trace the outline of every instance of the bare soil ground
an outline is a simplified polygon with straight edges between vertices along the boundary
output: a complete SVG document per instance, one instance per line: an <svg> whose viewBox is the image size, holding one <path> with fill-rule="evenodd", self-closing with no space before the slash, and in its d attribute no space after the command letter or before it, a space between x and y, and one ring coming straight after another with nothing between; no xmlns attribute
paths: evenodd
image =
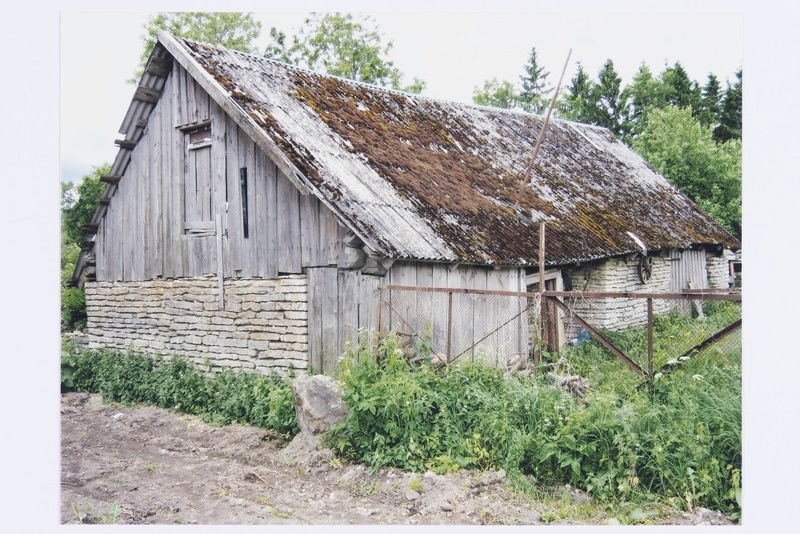
<svg viewBox="0 0 800 534"><path fill-rule="evenodd" d="M581 520L558 520L557 505L538 503L511 488L503 472L459 472L453 475L415 474L387 468L373 474L362 465L343 465L335 459L320 463L303 461L263 429L237 425L211 427L198 418L148 406L131 407L104 403L98 395L79 393L62 394L61 421L61 523L174 524L379 524L396 525L419 524L544 524L544 520L567 524L617 524L616 518L601 515ZM691 514L661 511L651 522L663 524L731 524L720 514L704 510ZM589 498L573 491L576 507Z"/></svg>

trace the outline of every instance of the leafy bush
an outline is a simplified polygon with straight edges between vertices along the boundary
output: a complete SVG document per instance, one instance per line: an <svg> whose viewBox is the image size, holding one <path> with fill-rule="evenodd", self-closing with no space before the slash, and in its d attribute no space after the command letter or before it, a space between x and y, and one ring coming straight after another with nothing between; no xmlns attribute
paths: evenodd
<svg viewBox="0 0 800 534"><path fill-rule="evenodd" d="M299 432L289 380L275 375L267 376L257 373L225 371L213 378L203 374L186 359L175 357L167 359L111 350L88 350L78 355L66 352L62 354L62 389L100 393L105 400L129 404L144 403L201 416L205 421L220 425L234 422L272 429L287 439Z"/></svg>
<svg viewBox="0 0 800 534"><path fill-rule="evenodd" d="M344 398L351 411L349 418L329 433L331 447L350 458L376 467L393 466L414 471L433 470L441 473L460 468L503 468L517 480L528 474L547 484L569 484L584 489L602 501L626 500L655 494L681 507L707 506L738 514L741 477L741 354L712 349L659 378L651 389L636 390L637 378L623 392L612 387L593 389L581 403L541 378L506 376L498 368L462 362L438 371L426 364L415 368L408 364L394 336L390 335L373 351L362 344L351 347L340 362L339 375L344 387ZM594 352L595 369L610 369L617 360ZM616 377L636 376L622 368L604 380L609 385ZM588 365L590 349L586 348L585 358L576 365ZM666 327L673 328L675 319L667 319Z"/></svg>

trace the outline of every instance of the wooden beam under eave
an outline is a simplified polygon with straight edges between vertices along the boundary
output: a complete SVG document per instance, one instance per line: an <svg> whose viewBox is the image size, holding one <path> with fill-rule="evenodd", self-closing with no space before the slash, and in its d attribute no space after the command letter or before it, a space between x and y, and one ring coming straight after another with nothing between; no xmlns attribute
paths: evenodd
<svg viewBox="0 0 800 534"><path fill-rule="evenodd" d="M166 77L171 70L171 57L152 57L145 70L145 72L157 77Z"/></svg>
<svg viewBox="0 0 800 534"><path fill-rule="evenodd" d="M132 150L137 145L137 141L135 140L122 139L118 139L114 141L116 145L123 149Z"/></svg>
<svg viewBox="0 0 800 534"><path fill-rule="evenodd" d="M160 96L162 91L149 88L148 87L138 86L134 94L133 99L136 100L153 103L157 102Z"/></svg>
<svg viewBox="0 0 800 534"><path fill-rule="evenodd" d="M95 223L90 223L85 225L84 225L80 228L85 232L91 234L95 234L99 228L99 224Z"/></svg>
<svg viewBox="0 0 800 534"><path fill-rule="evenodd" d="M94 241L88 240L86 240L81 243L80 247L82 251L89 252L93 249L94 245Z"/></svg>
<svg viewBox="0 0 800 534"><path fill-rule="evenodd" d="M118 184L122 177L119 175L101 175L100 180L102 182L109 184L114 184L114 185Z"/></svg>

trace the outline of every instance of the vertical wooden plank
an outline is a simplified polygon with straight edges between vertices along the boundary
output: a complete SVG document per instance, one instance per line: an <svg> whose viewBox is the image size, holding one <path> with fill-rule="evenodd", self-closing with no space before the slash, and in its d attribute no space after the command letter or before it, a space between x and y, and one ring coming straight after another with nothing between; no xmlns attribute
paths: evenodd
<svg viewBox="0 0 800 534"><path fill-rule="evenodd" d="M210 116L210 100L209 95L197 82L192 79L192 84L194 87L195 96L197 111L197 121L209 120Z"/></svg>
<svg viewBox="0 0 800 534"><path fill-rule="evenodd" d="M186 95L188 118L188 123L194 123L198 121L197 106L196 93L195 95L196 84L189 74L185 72L186 82Z"/></svg>
<svg viewBox="0 0 800 534"><path fill-rule="evenodd" d="M323 263L329 265L339 265L339 249L343 247L339 238L339 227L338 222L332 212L326 208L320 211L320 250L323 257Z"/></svg>
<svg viewBox="0 0 800 534"><path fill-rule="evenodd" d="M253 178L253 183L255 191L255 200L254 225L256 229L257 273L259 277L266 278L270 276L269 264L269 234L267 226L267 213L270 208L267 190L268 186L268 175L272 169L271 162L264 151L255 146L255 172Z"/></svg>
<svg viewBox="0 0 800 534"><path fill-rule="evenodd" d="M453 299L454 304L453 308L451 344L453 357L458 356L473 344L473 325L474 295L459 293L455 293ZM442 265L434 271L436 279L446 278L446 287L471 289L475 271L473 267L463 266L452 268ZM469 350L466 354L460 356L460 360L472 360L473 351Z"/></svg>
<svg viewBox="0 0 800 534"><path fill-rule="evenodd" d="M211 146L191 151L195 154L195 168L197 179L197 186L196 207L198 220L202 222L209 222L214 220L212 205L213 194L212 194L211 171Z"/></svg>
<svg viewBox="0 0 800 534"><path fill-rule="evenodd" d="M265 227L266 232L265 251L265 275L269 278L274 278L278 276L278 224L277 191L277 184L279 177L279 172L277 167L270 159L267 163L267 171L265 175L265 205L264 209L266 214Z"/></svg>
<svg viewBox="0 0 800 534"><path fill-rule="evenodd" d="M338 325L336 353L337 357L343 353L348 342L357 341L358 319L359 310L358 307L358 298L359 292L358 287L359 279L359 275L356 271L342 270L338 270L338 280L337 285L339 318Z"/></svg>
<svg viewBox="0 0 800 534"><path fill-rule="evenodd" d="M337 351L338 339L338 320L339 316L338 299L337 269L332 267L320 269L321 278L319 288L322 293L320 310L321 318L321 330L322 360L321 371L326 374L332 374L339 355Z"/></svg>
<svg viewBox="0 0 800 534"><path fill-rule="evenodd" d="M178 86L176 92L176 102L175 127L181 126L189 123L187 108L186 72L183 68L177 61L173 61L173 72L176 76Z"/></svg>
<svg viewBox="0 0 800 534"><path fill-rule="evenodd" d="M227 243L227 197L226 164L226 149L225 128L226 122L225 115L217 105L212 103L208 112L211 123L211 135L212 139L211 150L211 179L213 199L212 204L212 209L215 216L215 229L217 240L216 256L218 275L225 276L225 251Z"/></svg>
<svg viewBox="0 0 800 534"><path fill-rule="evenodd" d="M120 187L118 191L124 209L124 213L122 223L120 227L121 255L122 267L122 280L128 281L132 279L132 266L130 260L132 248L130 244L132 240L135 223L134 217L135 199L131 197L130 191L131 187L131 183L137 179L137 166L135 161L131 161L127 169L125 179L120 181Z"/></svg>
<svg viewBox="0 0 800 534"><path fill-rule="evenodd" d="M324 314L322 298L323 298L322 275L323 269L315 268L307 270L308 280L308 328L309 350L309 364L315 372L322 372L323 361L322 326L322 318Z"/></svg>
<svg viewBox="0 0 800 534"><path fill-rule="evenodd" d="M242 204L240 186L240 163L238 143L239 135L239 129L231 117L225 116L226 137L225 141L226 163L226 176L228 195L228 222L228 241L230 249L226 255L226 270L230 276L236 276L242 269L243 230L242 213Z"/></svg>
<svg viewBox="0 0 800 534"><path fill-rule="evenodd" d="M163 218L160 226L161 236L162 274L164 278L174 278L174 251L172 229L174 224L173 203L173 190L176 177L174 171L174 143L173 134L176 130L171 126L174 122L173 110L174 92L174 76L170 75L165 83L164 92L161 99L162 111L161 129L162 133L162 146L161 157L162 161L161 176L161 187Z"/></svg>
<svg viewBox="0 0 800 534"><path fill-rule="evenodd" d="M221 230L222 224L222 215L220 212L216 217L216 249L218 293L218 304L220 310L224 309L224 278L223 247L223 235Z"/></svg>
<svg viewBox="0 0 800 534"><path fill-rule="evenodd" d="M299 193L292 183L280 172L277 180L278 218L278 273L297 273L301 271L300 263L301 259L299 237L300 232L299 209Z"/></svg>
<svg viewBox="0 0 800 534"><path fill-rule="evenodd" d="M171 200L172 210L170 250L173 260L173 277L179 278L188 276L188 269L185 262L186 254L186 245L184 237L185 206L184 202L186 182L186 147L183 133L173 128L171 132L172 140L172 190ZM183 111L184 71L177 62L173 60L174 93L172 114L175 127L183 124Z"/></svg>
<svg viewBox="0 0 800 534"><path fill-rule="evenodd" d="M255 211L254 200L255 202L255 196L251 186L252 182L253 164L253 141L240 131L238 136L239 166L237 170L237 176L240 176L241 168L247 168L247 198L241 197L241 201L247 203L248 229L248 237L244 239L244 235L242 232L241 261L241 272L243 277L250 277L254 275L255 233L252 222L252 216Z"/></svg>
<svg viewBox="0 0 800 534"><path fill-rule="evenodd" d="M379 284L383 284L384 280L380 277L376 276L364 275L359 273L359 308L358 329L367 333L375 328L377 317L377 303L378 295L377 288Z"/></svg>
<svg viewBox="0 0 800 534"><path fill-rule="evenodd" d="M149 240L151 244L151 260L145 274L146 279L162 278L164 269L163 250L163 233L162 228L165 223L164 212L162 208L162 196L163 170L165 154L170 152L164 149L164 141L166 137L163 132L163 125L164 121L163 114L164 103L160 100L154 111L155 116L151 118L150 134L152 138L150 145L150 160L151 164L150 173L150 218L146 219L149 226Z"/></svg>
<svg viewBox="0 0 800 534"><path fill-rule="evenodd" d="M476 360L479 352L483 345L477 342L488 333L488 327L485 318L491 317L488 296L482 295L474 295L472 308L473 338L470 345L475 345L471 352L472 361ZM489 269L477 266L472 268L474 274L473 285L474 289L488 289L488 273Z"/></svg>
<svg viewBox="0 0 800 534"><path fill-rule="evenodd" d="M311 194L299 195L300 205L300 230L301 252L301 266L305 267L319 265L319 201Z"/></svg>

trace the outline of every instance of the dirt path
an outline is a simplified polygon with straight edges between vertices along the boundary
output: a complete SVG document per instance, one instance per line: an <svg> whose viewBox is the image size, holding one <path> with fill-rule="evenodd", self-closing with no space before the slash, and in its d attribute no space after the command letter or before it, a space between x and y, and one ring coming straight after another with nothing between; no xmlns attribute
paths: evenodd
<svg viewBox="0 0 800 534"><path fill-rule="evenodd" d="M215 428L194 417L145 406L130 407L103 403L98 395L71 393L62 395L61 422L61 523L177 524L541 524L553 511L509 489L503 472L462 472L444 477L430 473L423 476L388 468L372 474L362 466L340 465L336 460L311 468L288 457L264 429L235 425ZM719 524L723 518L678 514L657 522L693 524L704 521ZM583 523L614 524L614 518L597 517Z"/></svg>

